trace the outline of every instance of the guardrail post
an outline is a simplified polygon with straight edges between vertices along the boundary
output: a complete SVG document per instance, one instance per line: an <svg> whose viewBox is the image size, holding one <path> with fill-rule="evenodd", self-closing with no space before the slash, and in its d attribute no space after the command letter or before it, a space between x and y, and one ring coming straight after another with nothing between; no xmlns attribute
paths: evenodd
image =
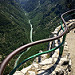
<svg viewBox="0 0 75 75"><path fill-rule="evenodd" d="M38 63L42 62L41 61L41 56L38 56ZM42 53L41 49L39 52L40 53Z"/></svg>
<svg viewBox="0 0 75 75"><path fill-rule="evenodd" d="M59 56L61 56L63 52L65 40L66 38L66 33L63 37L63 44L60 48Z"/></svg>

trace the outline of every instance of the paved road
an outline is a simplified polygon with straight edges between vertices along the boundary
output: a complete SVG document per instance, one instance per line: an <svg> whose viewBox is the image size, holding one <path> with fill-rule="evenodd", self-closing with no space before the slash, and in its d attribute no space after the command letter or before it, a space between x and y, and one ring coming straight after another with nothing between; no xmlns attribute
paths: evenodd
<svg viewBox="0 0 75 75"><path fill-rule="evenodd" d="M25 52L29 51L31 47L30 47L28 48L27 49L27 50L19 55L19 56L16 60L14 65L14 69L17 65L17 64L19 61L21 57ZM32 34L33 30L32 25L30 21L31 20L28 20L30 25L31 30L30 31L30 41L33 42L32 38ZM27 15L26 12L25 15Z"/></svg>
<svg viewBox="0 0 75 75"><path fill-rule="evenodd" d="M72 71L73 74L71 75L75 75L75 29L74 29L69 32L71 33L68 33L66 39L69 49L70 55L71 55L72 65L72 69L73 73Z"/></svg>

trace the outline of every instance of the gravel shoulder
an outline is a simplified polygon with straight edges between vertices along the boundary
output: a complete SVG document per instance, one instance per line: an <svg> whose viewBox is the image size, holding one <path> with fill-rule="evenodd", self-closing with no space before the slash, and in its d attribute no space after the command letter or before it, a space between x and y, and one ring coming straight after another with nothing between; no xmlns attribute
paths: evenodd
<svg viewBox="0 0 75 75"><path fill-rule="evenodd" d="M72 30L67 34L66 39L68 46L71 58L72 62L72 72L73 74L71 75L75 75L75 29Z"/></svg>

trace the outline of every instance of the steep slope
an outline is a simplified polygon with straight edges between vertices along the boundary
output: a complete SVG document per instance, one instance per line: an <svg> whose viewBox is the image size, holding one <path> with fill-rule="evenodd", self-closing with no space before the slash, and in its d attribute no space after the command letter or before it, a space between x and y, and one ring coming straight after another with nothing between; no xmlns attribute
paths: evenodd
<svg viewBox="0 0 75 75"><path fill-rule="evenodd" d="M19 5L14 2L14 1L3 0L1 1L0 2L0 55L6 56L7 55L14 50L22 45L23 45L29 42L30 40L29 39L29 35L30 25L29 25L27 17L25 16L25 12L22 11Z"/></svg>
<svg viewBox="0 0 75 75"><path fill-rule="evenodd" d="M62 4L63 6L63 2L66 7L64 7L65 9L67 7L68 8L72 9L75 8L74 4L75 6L75 1L73 0L63 0L65 1L61 0L35 0L37 1L33 0L14 0L20 3L27 12L29 12L33 11L38 5L40 1L40 5L44 5L49 6L45 4L48 3L46 4L50 4L50 3L54 5L54 4L58 3L60 6Z"/></svg>
<svg viewBox="0 0 75 75"><path fill-rule="evenodd" d="M21 2L20 3L24 10L28 12L29 14L29 16L33 25L34 30L33 31L33 39L34 41L37 40L49 37L50 33L54 30L55 27L59 25L60 19L60 15L64 12L70 9L71 9L75 8L75 4L74 6L75 2L74 0L70 1L72 0L17 0Z"/></svg>
<svg viewBox="0 0 75 75"><path fill-rule="evenodd" d="M30 34L30 29L29 20L25 14L26 12L22 10L22 9L19 5L19 4L14 1L16 0L0 0L0 64L2 60L9 54L14 50L19 47L26 44L27 43L31 42L30 41L29 38L30 40L29 32ZM48 47L44 47L47 45L43 44L45 45L39 45L39 47L37 46L34 47L26 53L25 52L24 57L21 58L20 62L27 57L28 57L36 53L41 49L45 49L44 50ZM6 69L4 73L4 75L8 74L13 68L15 61L15 60L18 56L18 55L12 59L9 63L9 64L6 68ZM29 62L26 66L29 64L30 64ZM33 53L32 51L33 49Z"/></svg>
<svg viewBox="0 0 75 75"><path fill-rule="evenodd" d="M25 16L25 12L23 11L19 5L19 4L12 0L11 1L9 0L0 0L0 64L2 60L10 53L17 48L21 46L26 44L26 43L30 42L29 36L30 30L30 26L28 22L28 18ZM12 59L10 63L9 61L9 66L7 66L5 71L4 74L5 75L6 75L10 72L13 67L16 57Z"/></svg>

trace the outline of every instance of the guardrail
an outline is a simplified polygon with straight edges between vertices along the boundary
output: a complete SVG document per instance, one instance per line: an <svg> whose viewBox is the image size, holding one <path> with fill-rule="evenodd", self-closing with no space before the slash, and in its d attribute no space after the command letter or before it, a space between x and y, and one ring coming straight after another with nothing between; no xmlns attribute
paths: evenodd
<svg viewBox="0 0 75 75"><path fill-rule="evenodd" d="M61 15L61 18L64 24L65 29L63 33L61 35L51 38L41 40L30 43L20 47L21 48L19 48L15 50L6 57L3 61L0 66L0 75L3 75L3 72L5 68L8 63L15 55L29 47L42 43L55 40L61 38L63 35L63 40L61 44L58 46L50 50L44 52L40 54L40 53L34 55L26 59L21 63L15 67L12 71L11 73L10 71L10 75L11 75L15 72L17 68L30 59L39 55L47 53L52 51L55 50L61 46L62 46L63 42L64 44L66 34L68 30L68 29L67 25L70 23L66 24L66 21L64 19L64 15L69 13L75 11L75 9L73 9L71 10L66 12ZM60 56L62 54L62 50L61 49ZM63 28L62 25L61 27Z"/></svg>

